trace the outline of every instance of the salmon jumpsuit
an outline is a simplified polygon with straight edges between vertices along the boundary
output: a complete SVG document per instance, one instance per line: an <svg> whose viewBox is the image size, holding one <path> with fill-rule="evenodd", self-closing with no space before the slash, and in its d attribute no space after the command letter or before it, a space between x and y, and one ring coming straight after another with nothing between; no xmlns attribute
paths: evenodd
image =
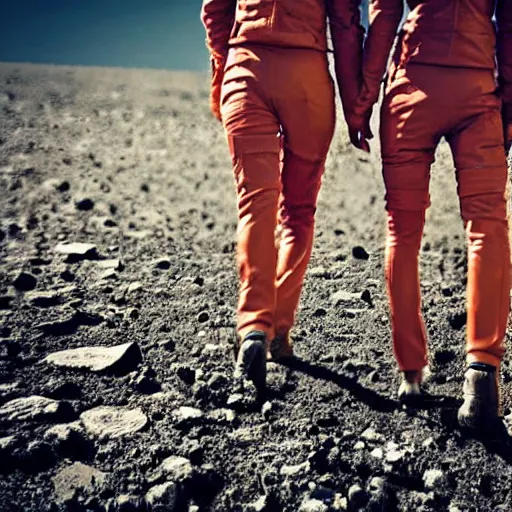
<svg viewBox="0 0 512 512"><path fill-rule="evenodd" d="M451 148L455 165L460 208L468 240L467 311L467 363L480 362L498 367L504 353L504 341L510 301L510 257L506 192L507 180L504 128L509 140L512 121L512 0L409 0L410 13L400 33L393 58L388 70L388 79L381 111L381 147L386 194L387 228L385 267L392 318L393 348L401 371L419 371L427 364L427 341L421 309L418 257L425 219L425 211L430 204L429 191L430 169L439 140L444 136ZM370 7L370 26L363 58L363 86L355 108L356 115L364 115L378 99L380 83L403 11L402 0L372 0ZM495 12L497 28L492 20Z"/></svg>
<svg viewBox="0 0 512 512"><path fill-rule="evenodd" d="M335 107L334 84L328 69L327 18L330 22L336 77L346 118L353 106L361 85L361 64L364 30L360 25L359 0L204 0L201 15L213 64L211 109L223 122L227 137L234 171L238 205L237 256L240 284L236 331L241 339L252 330L264 331L269 342L276 336L287 338L294 322L304 277L313 245L315 211L326 157L335 129ZM276 245L275 232L278 223L282 234Z"/></svg>

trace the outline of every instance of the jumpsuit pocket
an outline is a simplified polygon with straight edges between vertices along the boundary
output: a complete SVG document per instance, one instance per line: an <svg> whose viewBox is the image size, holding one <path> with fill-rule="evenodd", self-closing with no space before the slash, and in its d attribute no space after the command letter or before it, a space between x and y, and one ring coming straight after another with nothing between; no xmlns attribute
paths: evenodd
<svg viewBox="0 0 512 512"><path fill-rule="evenodd" d="M234 177L236 185L239 190L244 189L247 193L259 189L279 188L279 155L281 148L281 139L276 135L268 135L229 135L228 140L229 148L233 164Z"/></svg>

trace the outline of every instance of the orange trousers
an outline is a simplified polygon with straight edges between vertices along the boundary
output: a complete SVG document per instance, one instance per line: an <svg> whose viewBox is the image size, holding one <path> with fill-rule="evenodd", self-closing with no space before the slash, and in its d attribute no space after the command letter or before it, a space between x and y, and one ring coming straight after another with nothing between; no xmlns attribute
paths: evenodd
<svg viewBox="0 0 512 512"><path fill-rule="evenodd" d="M240 286L237 314L237 332L242 339L250 330L263 330L270 341L276 335L287 336L294 322L304 278L313 245L315 212L326 157L333 135L335 123L334 83L329 73L326 54L314 50L281 48L249 45L229 50L222 87L221 113L233 164L238 206L237 252ZM277 244L275 234L277 225L281 234Z"/></svg>
<svg viewBox="0 0 512 512"><path fill-rule="evenodd" d="M429 193L430 169L438 143L443 135L450 145L455 165L461 216L466 230L468 246L467 304L467 361L499 365L504 353L504 341L510 301L510 255L507 208L507 168L500 111L500 100L496 93L496 85L492 71L463 68L455 68L410 64L406 69L392 70L381 110L381 143L388 223L385 257L385 267L392 318L392 330L394 353L401 370L419 370L427 364L427 339L421 309L418 257L425 219L425 211L430 204Z"/></svg>

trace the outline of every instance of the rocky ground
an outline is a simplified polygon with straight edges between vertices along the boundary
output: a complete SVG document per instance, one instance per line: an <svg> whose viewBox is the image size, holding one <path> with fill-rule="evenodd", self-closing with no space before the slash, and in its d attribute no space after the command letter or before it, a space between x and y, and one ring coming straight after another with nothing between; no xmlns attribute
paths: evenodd
<svg viewBox="0 0 512 512"><path fill-rule="evenodd" d="M390 328L383 276L384 215L377 143L370 157L351 149L341 121L330 153L318 210L315 247L304 290L295 336L296 360L286 366L270 364L267 397L237 396L231 385L233 331L237 284L234 256L236 211L229 159L221 127L209 116L207 76L144 70L87 69L0 64L0 512L81 511L219 511L450 510L512 510L512 452L506 442L491 443L469 438L457 429L455 419L463 378L465 321L464 304L466 259L464 233L460 225L451 158L445 144L440 147L433 174L432 199L421 256L424 309L431 347L431 374L427 389L438 397L429 408L415 412L401 408L395 398L398 376L390 349ZM503 373L504 415L510 414L510 360L507 356Z"/></svg>

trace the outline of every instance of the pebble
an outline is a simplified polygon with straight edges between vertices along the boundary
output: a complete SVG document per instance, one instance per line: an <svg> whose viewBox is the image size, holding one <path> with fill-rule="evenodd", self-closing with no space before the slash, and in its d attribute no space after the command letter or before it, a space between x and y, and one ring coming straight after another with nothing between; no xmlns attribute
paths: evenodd
<svg viewBox="0 0 512 512"><path fill-rule="evenodd" d="M280 471L280 475L286 477L291 477L310 472L310 464L307 460L306 462L300 464L294 465L285 465L281 467Z"/></svg>
<svg viewBox="0 0 512 512"><path fill-rule="evenodd" d="M423 474L423 480L425 489L430 490L438 490L438 488L446 483L446 477L444 472L438 469L434 469L428 470Z"/></svg>
<svg viewBox="0 0 512 512"><path fill-rule="evenodd" d="M174 482L168 482L152 487L147 493L145 497L146 503L149 505L151 512L181 512L179 494L179 486Z"/></svg>
<svg viewBox="0 0 512 512"><path fill-rule="evenodd" d="M176 425L179 427L186 427L194 425L200 423L204 416L203 412L196 408L186 406L182 406L172 412L172 415L176 421Z"/></svg>
<svg viewBox="0 0 512 512"><path fill-rule="evenodd" d="M189 459L182 457L174 456L170 456L163 461L159 468L161 472L169 477L174 481L178 482L190 479L192 476L194 471L191 463Z"/></svg>
<svg viewBox="0 0 512 512"><path fill-rule="evenodd" d="M116 499L116 512L141 512L145 510L144 501L140 496L129 495L127 494L121 494Z"/></svg>
<svg viewBox="0 0 512 512"><path fill-rule="evenodd" d="M372 442L381 442L383 441L383 437L381 434L370 428L368 428L361 434L361 438L367 441Z"/></svg>
<svg viewBox="0 0 512 512"><path fill-rule="evenodd" d="M307 499L302 502L297 512L328 512L328 506L321 501L316 499Z"/></svg>
<svg viewBox="0 0 512 512"><path fill-rule="evenodd" d="M64 243L58 244L55 248L56 252L67 256L67 263L75 263L79 261L87 259L94 260L98 258L98 252L96 246L92 244L75 242L77 243Z"/></svg>

